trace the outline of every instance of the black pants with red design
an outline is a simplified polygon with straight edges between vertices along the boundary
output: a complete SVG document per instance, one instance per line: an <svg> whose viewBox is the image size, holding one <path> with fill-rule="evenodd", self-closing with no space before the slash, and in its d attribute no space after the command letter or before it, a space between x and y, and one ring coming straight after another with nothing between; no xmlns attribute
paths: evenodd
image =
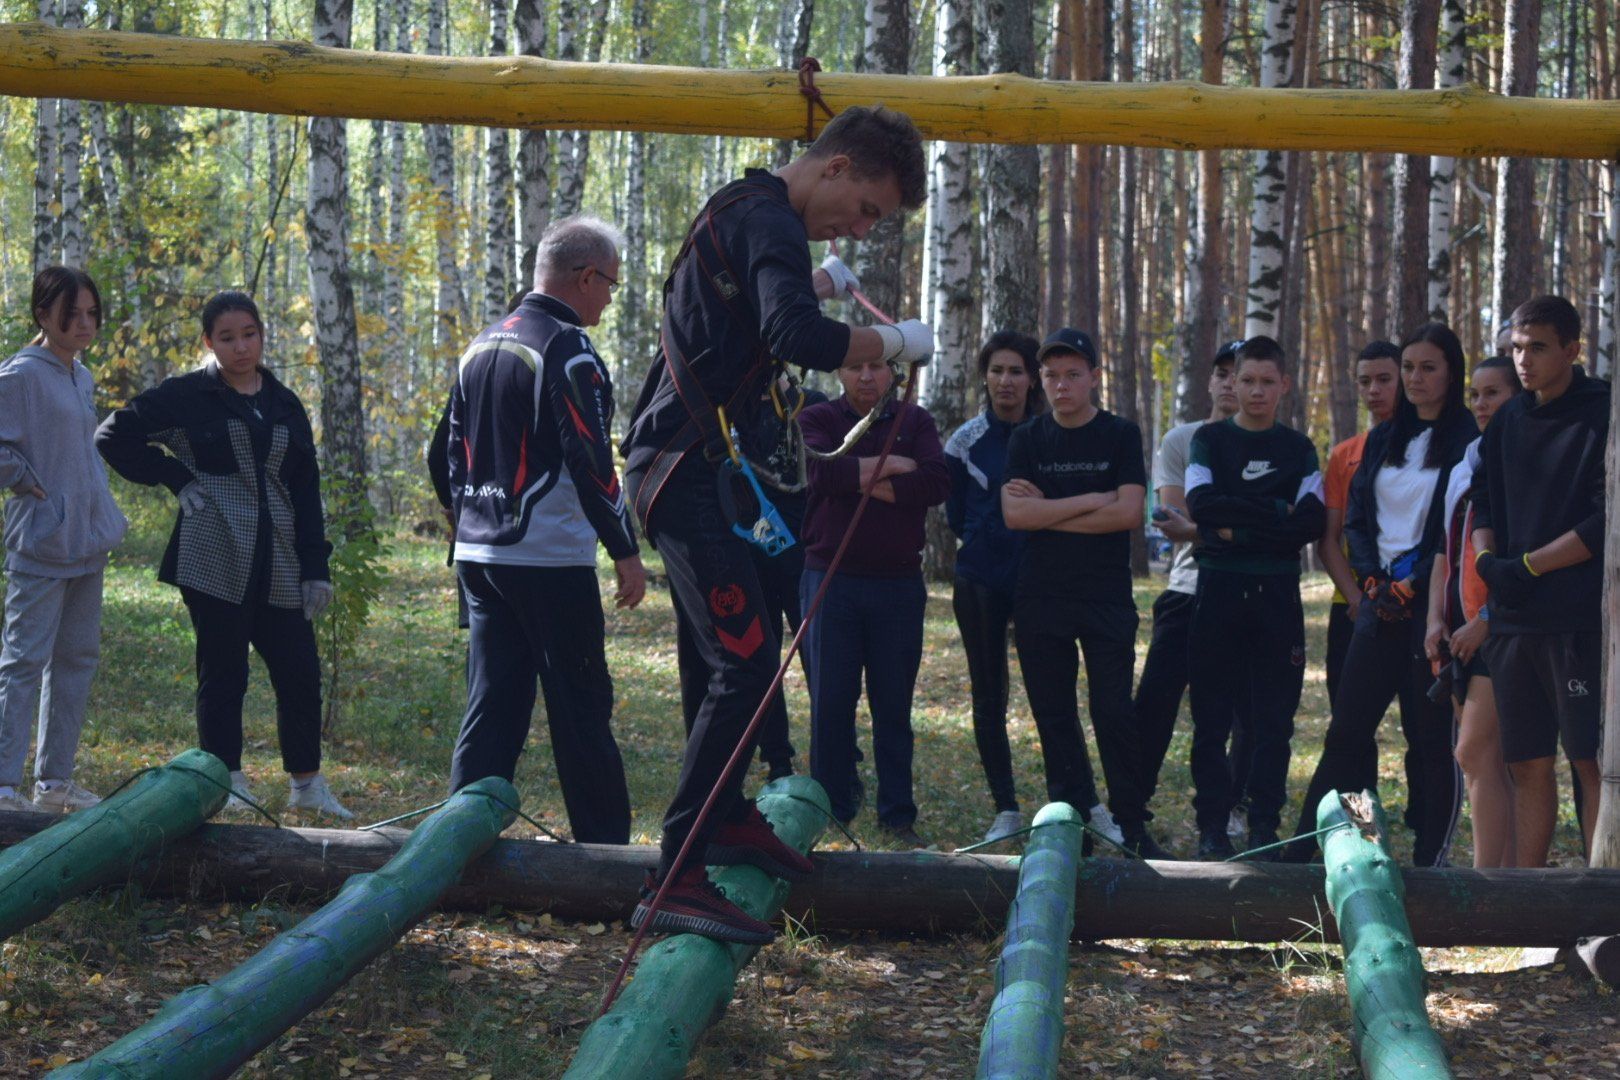
<svg viewBox="0 0 1620 1080"><path fill-rule="evenodd" d="M644 527L648 538L661 554L680 616L691 631L691 647L681 658L681 684L707 687L693 715L677 788L664 818L659 876L680 870L674 863L710 791L714 788L774 676L780 658L775 624L767 618L767 608L748 545L733 533L720 506L712 466L694 453L669 476ZM690 850L701 861L714 829L724 821L738 818L750 808L741 790L756 740L751 740ZM633 473L625 478L634 502L641 476Z"/></svg>

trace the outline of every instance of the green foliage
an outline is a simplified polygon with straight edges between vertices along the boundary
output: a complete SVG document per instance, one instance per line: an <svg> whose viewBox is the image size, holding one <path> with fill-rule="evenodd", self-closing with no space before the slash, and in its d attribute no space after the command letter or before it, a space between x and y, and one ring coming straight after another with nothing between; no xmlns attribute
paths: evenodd
<svg viewBox="0 0 1620 1080"><path fill-rule="evenodd" d="M368 499L354 497L343 483L333 480L329 471L324 481L328 510L327 533L334 546L328 563L334 592L331 602L319 619L319 636L322 646L325 711L322 733L333 735L346 705L364 696L364 685L350 677L354 658L387 578L384 571L385 546L375 522L375 513Z"/></svg>

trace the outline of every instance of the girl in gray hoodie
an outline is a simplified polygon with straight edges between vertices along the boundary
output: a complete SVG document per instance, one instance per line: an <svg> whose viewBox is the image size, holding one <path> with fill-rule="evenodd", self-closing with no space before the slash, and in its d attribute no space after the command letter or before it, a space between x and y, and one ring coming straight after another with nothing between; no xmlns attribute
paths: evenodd
<svg viewBox="0 0 1620 1080"><path fill-rule="evenodd" d="M97 426L91 372L76 358L100 330L101 302L95 283L82 270L51 265L34 279L31 310L41 334L0 366L0 485L9 491L4 520L6 587L3 641L0 651L0 810L39 809L63 812L95 805L100 799L71 780L91 683L98 663L103 574L110 550L121 541L128 523L110 495L106 471L92 441ZM37 721L34 801L19 794L30 731Z"/></svg>

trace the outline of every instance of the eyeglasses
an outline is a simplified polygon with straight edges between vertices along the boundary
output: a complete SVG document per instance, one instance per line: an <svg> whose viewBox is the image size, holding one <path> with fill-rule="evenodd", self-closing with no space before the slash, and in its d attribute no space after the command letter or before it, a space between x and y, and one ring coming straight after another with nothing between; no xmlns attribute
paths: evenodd
<svg viewBox="0 0 1620 1080"><path fill-rule="evenodd" d="M588 269L604 279L608 284L610 295L617 291L620 283L617 279L607 274L598 268L593 266L585 265L574 267L575 272Z"/></svg>

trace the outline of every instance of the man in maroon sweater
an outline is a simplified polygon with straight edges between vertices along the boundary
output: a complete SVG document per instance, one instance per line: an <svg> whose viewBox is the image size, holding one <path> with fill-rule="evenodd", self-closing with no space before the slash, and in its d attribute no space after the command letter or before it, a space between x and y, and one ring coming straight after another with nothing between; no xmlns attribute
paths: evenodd
<svg viewBox="0 0 1620 1080"><path fill-rule="evenodd" d="M944 502L951 483L934 419L921 407L894 400L847 456L809 462L810 497L802 530L806 565L800 584L802 610L808 610L866 486L876 481L867 507L804 642L811 697L811 773L827 792L836 818L846 823L859 811L865 794L856 766L862 757L854 730L863 672L872 720L879 824L899 846L925 847L914 828L917 812L912 796L910 704L921 657L926 591L920 567L927 508ZM849 361L837 372L845 395L806 410L800 417L807 447L831 451L887 391L894 376L885 361ZM895 425L899 427L889 456L878 470L881 451Z"/></svg>

